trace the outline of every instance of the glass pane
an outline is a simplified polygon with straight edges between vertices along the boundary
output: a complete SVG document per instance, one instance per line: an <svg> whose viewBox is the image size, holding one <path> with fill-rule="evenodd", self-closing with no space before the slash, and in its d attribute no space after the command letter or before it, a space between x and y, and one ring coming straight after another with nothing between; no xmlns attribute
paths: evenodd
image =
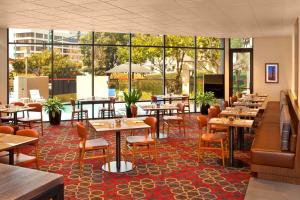
<svg viewBox="0 0 300 200"><path fill-rule="evenodd" d="M53 40L54 38L54 43L65 44L91 44L92 42L92 33L90 32L73 31L55 30L54 30L54 35Z"/></svg>
<svg viewBox="0 0 300 200"><path fill-rule="evenodd" d="M9 31L9 42L12 43L50 43L51 41L51 31L49 30L30 29L22 29L10 28Z"/></svg>
<svg viewBox="0 0 300 200"><path fill-rule="evenodd" d="M237 92L242 93L249 93L250 91L251 76L250 73L250 52L234 52L232 56L233 56L232 62L233 60L233 72L232 70L233 76L233 94L236 94Z"/></svg>
<svg viewBox="0 0 300 200"><path fill-rule="evenodd" d="M163 37L160 35L143 34L135 34L133 35L132 36L132 45L149 46L162 46L163 44Z"/></svg>
<svg viewBox="0 0 300 200"><path fill-rule="evenodd" d="M99 32L95 32L95 44L99 44L116 45L129 45L129 34L121 33L117 33Z"/></svg>
<svg viewBox="0 0 300 200"><path fill-rule="evenodd" d="M141 100L150 100L152 95L159 95L163 94L163 58L162 56L163 52L163 48L132 47L132 62L131 66L132 72L132 89L138 89L142 91L142 96Z"/></svg>
<svg viewBox="0 0 300 200"><path fill-rule="evenodd" d="M224 48L224 39L217 38L211 37L197 37L197 47L204 48Z"/></svg>
<svg viewBox="0 0 300 200"><path fill-rule="evenodd" d="M192 36L183 36L171 35L167 35L166 38L166 46L183 47L194 47L194 37Z"/></svg>
<svg viewBox="0 0 300 200"><path fill-rule="evenodd" d="M18 101L27 99L30 100L30 90L34 89L39 90L40 97L47 99L49 96L49 81L51 61L51 53L50 46L44 45L35 45L19 44L13 45L12 43L9 47L9 102Z"/></svg>
<svg viewBox="0 0 300 200"><path fill-rule="evenodd" d="M252 45L252 38L231 38L230 41L230 48L250 48L254 47Z"/></svg>
<svg viewBox="0 0 300 200"><path fill-rule="evenodd" d="M70 102L70 98L77 99L88 97L92 96L91 85L92 82L90 73L91 71L91 46L64 45L54 45L54 62L53 81L52 85L53 95L59 98L63 102L68 103Z"/></svg>
<svg viewBox="0 0 300 200"><path fill-rule="evenodd" d="M95 83L94 81L95 89L95 96L104 97L112 96L116 96L119 100L123 100L123 91L128 91L128 76L129 66L128 62L129 58L129 48L127 47L106 46L104 47L95 47L95 55L94 53L95 61Z"/></svg>
<svg viewBox="0 0 300 200"><path fill-rule="evenodd" d="M197 93L199 92L203 92L205 91L204 87L205 85L210 86L205 81L205 79L210 82L209 84L213 85L218 84L218 88L224 89L224 84L220 85L218 80L223 78L222 77L222 73L223 75L224 73L224 50L216 50L212 49L208 50L204 49L198 49L197 52ZM221 76L215 76L217 77L210 76L206 76L209 75L217 75L217 74L221 75ZM212 91L216 88L205 88ZM197 105L197 110L200 111L200 105Z"/></svg>
<svg viewBox="0 0 300 200"><path fill-rule="evenodd" d="M190 87L190 78L191 74L194 69L194 51L193 49L183 48L167 48L166 51L166 94L172 93L177 94L189 94L191 90Z"/></svg>

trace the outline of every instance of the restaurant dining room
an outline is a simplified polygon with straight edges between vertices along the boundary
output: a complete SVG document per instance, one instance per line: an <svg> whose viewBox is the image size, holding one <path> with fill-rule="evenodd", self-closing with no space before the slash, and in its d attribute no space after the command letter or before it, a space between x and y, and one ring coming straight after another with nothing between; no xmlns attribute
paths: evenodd
<svg viewBox="0 0 300 200"><path fill-rule="evenodd" d="M231 0L181 0L150 1L144 0L11 0L0 2L0 200L26 199L45 200L79 199L156 200L183 199L200 200L299 200L300 184L300 100L299 22L300 2L296 0L241 1Z"/></svg>

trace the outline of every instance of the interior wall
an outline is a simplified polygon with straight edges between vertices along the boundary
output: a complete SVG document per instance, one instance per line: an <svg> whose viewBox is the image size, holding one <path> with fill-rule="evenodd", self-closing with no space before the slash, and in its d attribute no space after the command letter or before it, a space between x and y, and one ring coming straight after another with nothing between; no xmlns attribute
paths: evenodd
<svg viewBox="0 0 300 200"><path fill-rule="evenodd" d="M7 29L0 29L0 101L3 103L1 104L6 104L7 102Z"/></svg>
<svg viewBox="0 0 300 200"><path fill-rule="evenodd" d="M253 80L254 92L263 93L268 93L270 101L279 101L279 91L283 89L292 89L293 80L292 65L293 65L292 58L292 41L293 41L291 36L283 36L281 37L258 37L254 39L253 60ZM279 83L265 83L265 63L279 63Z"/></svg>

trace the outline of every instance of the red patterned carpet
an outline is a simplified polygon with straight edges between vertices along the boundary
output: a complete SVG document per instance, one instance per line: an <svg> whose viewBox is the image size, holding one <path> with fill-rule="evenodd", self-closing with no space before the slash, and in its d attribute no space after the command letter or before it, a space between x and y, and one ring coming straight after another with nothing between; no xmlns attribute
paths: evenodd
<svg viewBox="0 0 300 200"><path fill-rule="evenodd" d="M187 118L186 128L187 134L186 139L175 130L172 129L168 139L163 139L158 141L159 158L157 164L147 156L139 156L137 162L137 166L132 172L121 174L112 174L102 171L100 161L96 160L90 160L85 162L83 174L79 177L78 156L78 138L75 126L72 128L69 122L65 122L59 126L49 126L40 141L41 170L57 173L64 175L65 185L65 199L164 199L243 199L245 194L250 174L249 168L236 169L232 168L224 168L218 164L218 152L205 151L203 160L198 164L197 159L196 148L198 133L195 117L197 115L192 115L191 118ZM104 133L100 134L90 130L90 138L103 137L109 141L114 155L115 135L112 133ZM237 152L236 156L246 161L248 158L248 152Z"/></svg>

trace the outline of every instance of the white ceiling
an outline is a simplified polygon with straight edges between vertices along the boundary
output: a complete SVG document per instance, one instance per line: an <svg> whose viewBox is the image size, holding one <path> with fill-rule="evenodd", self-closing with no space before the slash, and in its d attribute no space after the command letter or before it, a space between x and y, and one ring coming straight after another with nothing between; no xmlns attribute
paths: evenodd
<svg viewBox="0 0 300 200"><path fill-rule="evenodd" d="M231 37L236 36L245 37L287 35L292 33L292 28L297 16L300 16L300 0L0 0L0 27L51 29L91 31L123 32L142 33L165 34L194 35L224 37Z"/></svg>

